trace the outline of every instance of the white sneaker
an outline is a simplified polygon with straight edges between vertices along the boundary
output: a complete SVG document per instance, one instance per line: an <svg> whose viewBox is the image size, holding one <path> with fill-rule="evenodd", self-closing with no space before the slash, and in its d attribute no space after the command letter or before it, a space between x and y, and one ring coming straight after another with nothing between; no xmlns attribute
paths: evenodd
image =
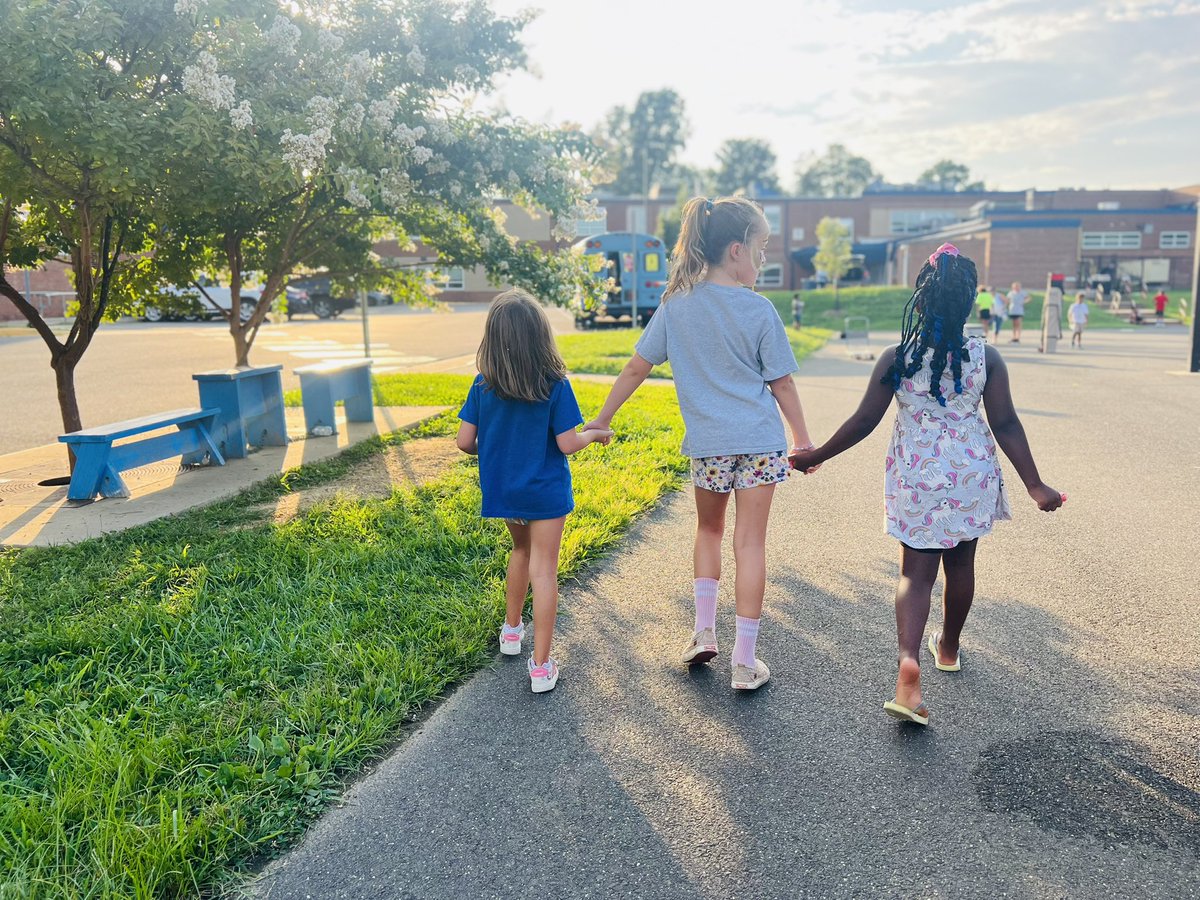
<svg viewBox="0 0 1200 900"><path fill-rule="evenodd" d="M731 687L736 690L755 690L767 683L770 677L770 670L762 660L756 658L754 668L741 665L734 666L732 674Z"/></svg>
<svg viewBox="0 0 1200 900"><path fill-rule="evenodd" d="M531 655L528 661L528 667L531 683L531 688L534 693L548 692L555 688L559 675L559 668L554 658L549 658L544 665L536 666Z"/></svg>
<svg viewBox="0 0 1200 900"><path fill-rule="evenodd" d="M499 637L499 646L501 654L513 656L520 655L522 651L522 644L525 631L525 626L523 621L518 630L514 632L508 632L502 627Z"/></svg>
<svg viewBox="0 0 1200 900"><path fill-rule="evenodd" d="M705 663L713 659L718 655L718 651L716 635L712 629L705 628L695 633L683 650L681 657L685 665L692 665Z"/></svg>

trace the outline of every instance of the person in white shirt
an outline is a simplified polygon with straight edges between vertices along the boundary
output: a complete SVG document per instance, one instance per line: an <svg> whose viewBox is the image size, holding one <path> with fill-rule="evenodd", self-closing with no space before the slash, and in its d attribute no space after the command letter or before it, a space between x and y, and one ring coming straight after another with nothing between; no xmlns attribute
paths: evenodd
<svg viewBox="0 0 1200 900"><path fill-rule="evenodd" d="M1023 319L1025 312L1025 306L1029 296L1028 292L1022 289L1020 282L1014 282L1007 296L1007 315L1011 322L1012 328L1012 343L1019 343L1022 332Z"/></svg>
<svg viewBox="0 0 1200 900"><path fill-rule="evenodd" d="M1089 307L1082 292L1077 292L1074 304L1068 309L1068 318L1072 326L1072 335L1071 344L1082 350L1082 336L1089 317Z"/></svg>

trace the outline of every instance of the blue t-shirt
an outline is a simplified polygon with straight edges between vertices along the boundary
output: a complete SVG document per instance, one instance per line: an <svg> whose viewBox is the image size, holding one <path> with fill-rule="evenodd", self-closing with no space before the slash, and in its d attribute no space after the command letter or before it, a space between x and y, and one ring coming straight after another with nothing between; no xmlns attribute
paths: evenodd
<svg viewBox="0 0 1200 900"><path fill-rule="evenodd" d="M547 401L533 402L501 399L489 389L481 376L477 377L458 416L478 428L478 453L483 516L496 518L551 519L566 515L574 508L570 471L567 458L557 446L556 435L574 429L584 421L569 381L563 380L554 385Z"/></svg>

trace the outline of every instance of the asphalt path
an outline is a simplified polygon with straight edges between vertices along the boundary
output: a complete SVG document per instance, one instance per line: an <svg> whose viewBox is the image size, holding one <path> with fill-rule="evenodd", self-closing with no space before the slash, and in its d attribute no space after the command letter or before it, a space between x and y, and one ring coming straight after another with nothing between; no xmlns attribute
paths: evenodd
<svg viewBox="0 0 1200 900"><path fill-rule="evenodd" d="M224 322L180 323L148 323L127 319L102 325L76 370L77 396L85 428L197 404L197 390L191 374L234 365L234 343ZM450 304L445 311L411 310L406 307L382 307L369 310L370 344L377 374L469 364L482 335L486 304ZM11 324L0 330L0 455L52 443L63 430L49 350L34 331ZM254 365L282 363L285 389L299 387L293 368L329 359L340 360L363 356L363 326L356 311L328 321L305 317L263 325L249 356ZM571 330L572 319L559 309L550 311L557 330Z"/></svg>
<svg viewBox="0 0 1200 900"><path fill-rule="evenodd" d="M1012 475L1014 518L980 543L977 600L963 640L963 672L952 676L923 665L931 727L899 726L881 712L894 684L896 543L883 534L882 465L890 424L813 476L794 476L777 494L768 544L769 574L759 654L773 667L773 682L755 694L733 694L727 682L734 612L725 584L718 616L722 657L689 673L675 659L690 629L690 496L675 494L637 524L618 552L564 589L556 648L564 673L555 693L531 695L523 661L501 658L456 691L310 831L297 849L269 867L252 891L265 898L433 898L1200 897L1200 613L1195 543L1200 520L1200 377L1181 374L1187 346L1181 334L1147 329L1089 335L1089 349L1041 357L1031 347L1003 345L1018 406L1045 480L1071 497L1057 515L1040 514ZM857 403L871 363L850 360L833 345L806 362L797 378L815 436L826 436Z"/></svg>

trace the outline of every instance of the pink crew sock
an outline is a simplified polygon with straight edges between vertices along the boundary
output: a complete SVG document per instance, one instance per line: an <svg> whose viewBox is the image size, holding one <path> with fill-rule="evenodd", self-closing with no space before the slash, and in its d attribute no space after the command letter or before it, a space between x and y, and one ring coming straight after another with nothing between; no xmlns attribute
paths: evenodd
<svg viewBox="0 0 1200 900"><path fill-rule="evenodd" d="M716 611L718 595L718 580L709 578L697 578L694 582L695 614L695 622L694 631L698 632L705 629L715 630Z"/></svg>
<svg viewBox="0 0 1200 900"><path fill-rule="evenodd" d="M744 618L736 615L736 635L732 658L732 666L742 665L752 669L755 667L755 647L760 625L760 619Z"/></svg>

